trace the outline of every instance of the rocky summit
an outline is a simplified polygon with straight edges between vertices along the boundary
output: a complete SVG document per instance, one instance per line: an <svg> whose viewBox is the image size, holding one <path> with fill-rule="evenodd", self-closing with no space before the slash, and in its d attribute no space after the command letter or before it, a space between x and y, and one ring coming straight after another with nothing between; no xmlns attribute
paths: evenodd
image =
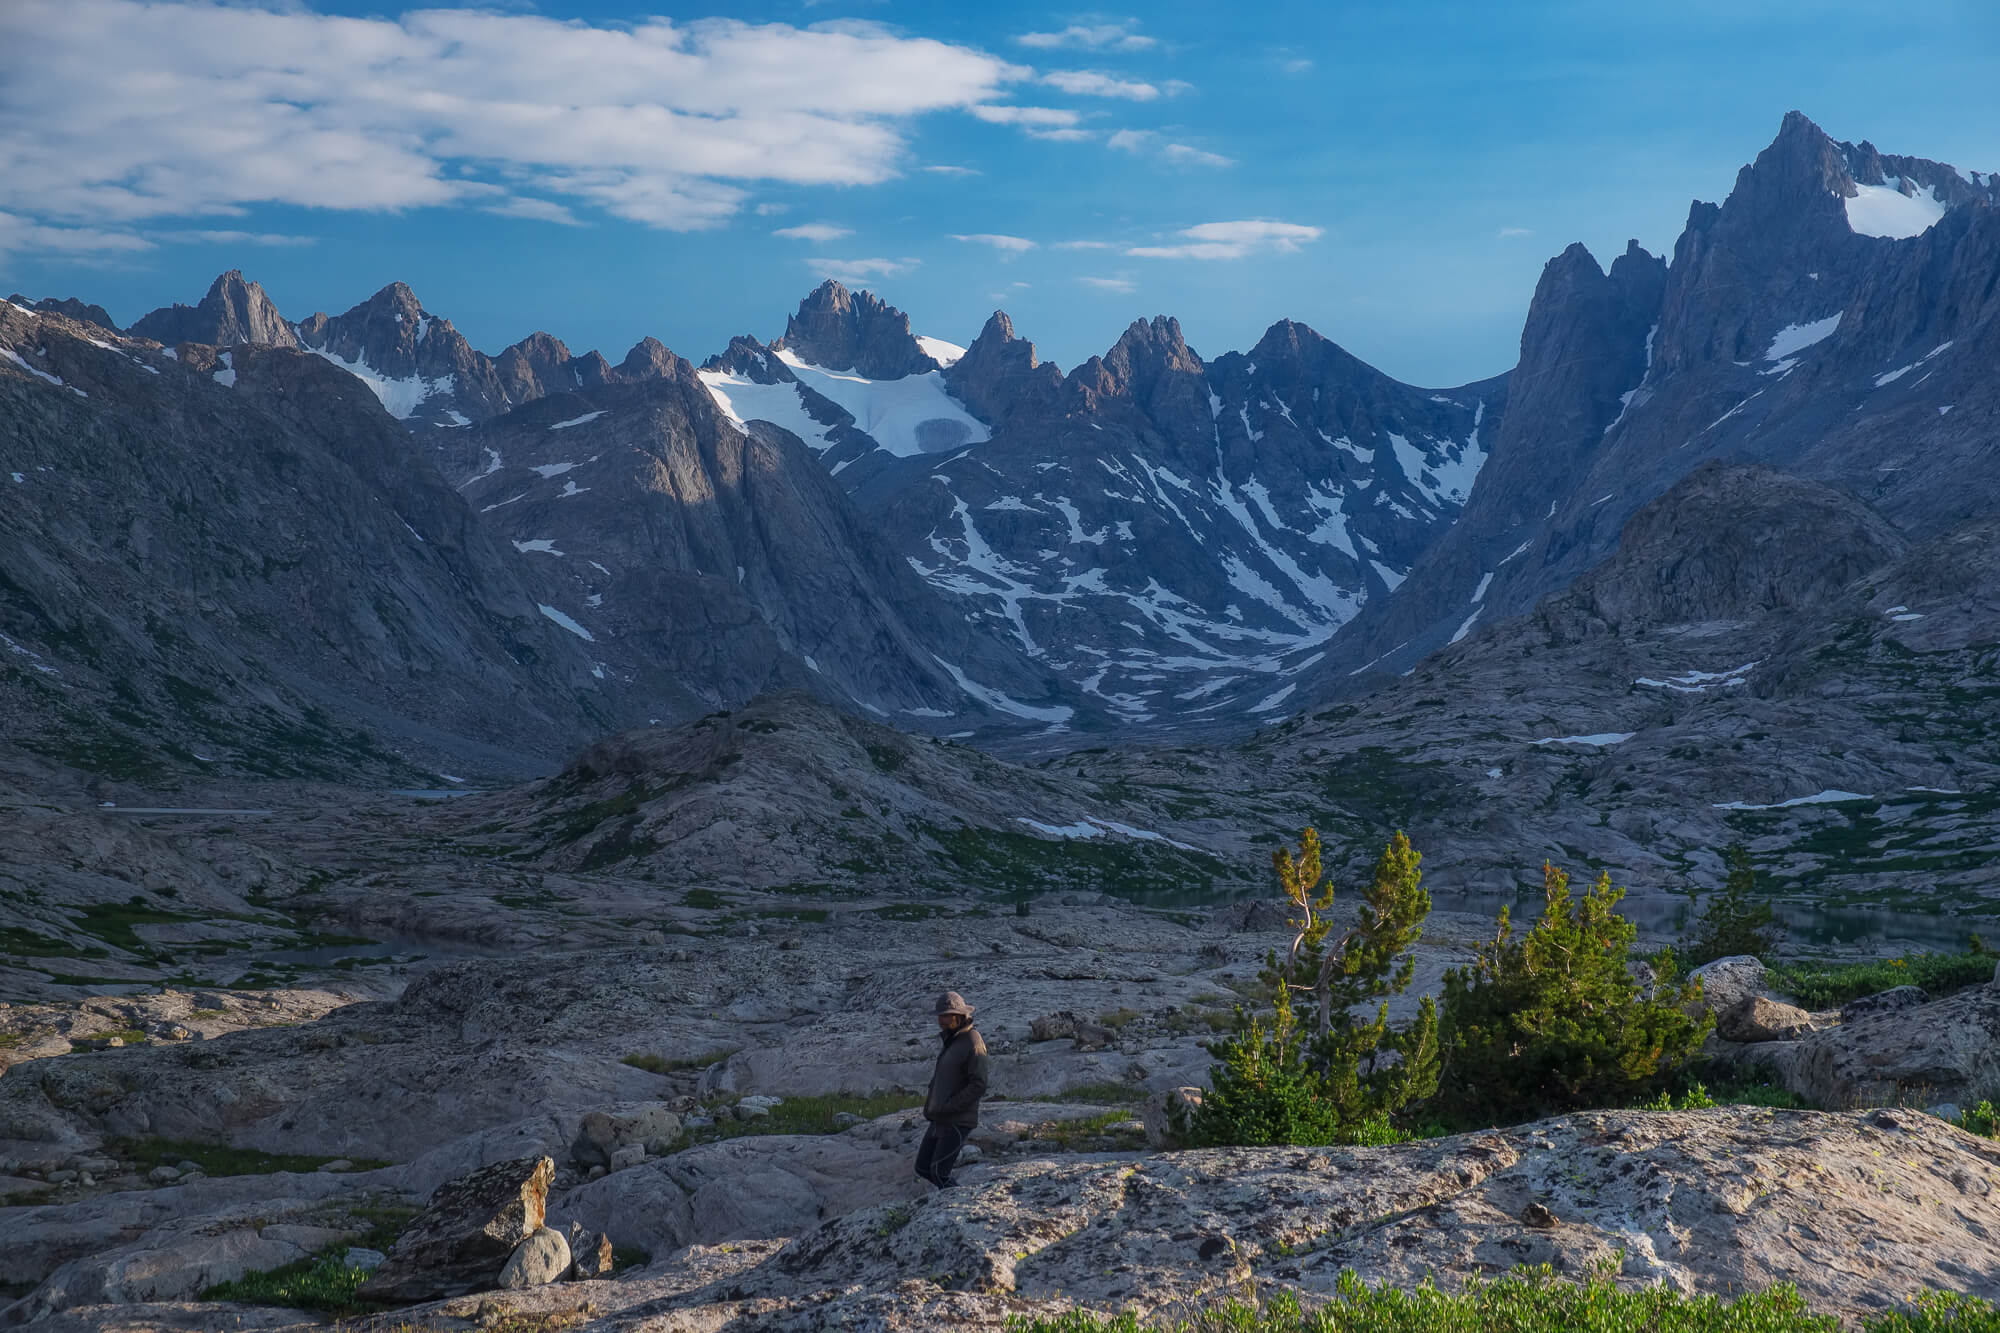
<svg viewBox="0 0 2000 1333"><path fill-rule="evenodd" d="M997 309L963 347L833 279L699 362L645 337L617 362L536 331L490 356L398 281L342 313L290 318L241 270L120 330L88 293L0 304L0 1324L78 1333L131 1329L930 1330L1087 1310L1173 1319L1231 1292L1329 1297L1343 1281L1453 1289L1518 1268L1724 1297L1783 1284L1850 1326L1930 1289L1994 1298L2000 999L1989 949L2000 888L2000 492L1995 489L2000 187L1992 176L1834 139L1794 112L1717 203L1695 201L1670 255L1563 248L1542 270L1507 372L1442 389L1402 383L1289 317L1237 352L1160 312L1065 371ZM1494 1126L1400 1118L1382 1146L1191 1148L1190 1108L1223 1106L1215 1043L1271 1002L1263 970L1300 937L1271 880L1272 851L1321 835L1337 938L1371 929L1356 894L1397 832L1420 850L1430 910L1387 1018L1402 1023L1494 944L1497 913L1536 918L1543 864L1614 883L1647 962L1612 958L1646 995L1727 881L1778 935L1713 948L1678 1003L1707 1035L1667 1094ZM913 1175L946 990L975 1004L991 1085L951 1190Z"/></svg>

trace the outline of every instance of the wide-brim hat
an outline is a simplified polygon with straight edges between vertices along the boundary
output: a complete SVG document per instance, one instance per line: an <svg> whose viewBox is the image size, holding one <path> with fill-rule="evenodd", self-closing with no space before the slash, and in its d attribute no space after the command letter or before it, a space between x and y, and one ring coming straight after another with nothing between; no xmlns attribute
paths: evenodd
<svg viewBox="0 0 2000 1333"><path fill-rule="evenodd" d="M948 991L938 996L934 1008L935 1015L954 1014L970 1018L975 1011L956 991Z"/></svg>

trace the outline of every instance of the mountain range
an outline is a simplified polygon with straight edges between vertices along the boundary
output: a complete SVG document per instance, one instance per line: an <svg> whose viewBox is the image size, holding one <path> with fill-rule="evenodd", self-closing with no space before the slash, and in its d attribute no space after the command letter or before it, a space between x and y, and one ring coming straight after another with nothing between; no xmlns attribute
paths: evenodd
<svg viewBox="0 0 2000 1333"><path fill-rule="evenodd" d="M1606 268L1578 244L1548 263L1526 316L1518 365L1473 385L1420 389L1379 373L1302 324L1281 319L1249 350L1203 358L1171 317L1135 321L1108 351L1063 374L998 311L966 347L923 335L875 295L823 283L768 343L745 334L697 367L648 338L616 363L538 332L489 358L397 282L343 314L286 319L256 283L225 273L198 304L157 310L119 331L100 306L20 298L0 310L0 630L17 740L78 766L162 770L541 773L597 736L796 688L901 728L967 737L1006 753L1052 753L1100 738L1218 741L1376 693L1445 649L1444 662L1570 589L1616 553L1637 515L1707 463L1759 464L1853 497L1913 549L1997 510L1992 456L2000 179L1833 140L1795 112L1719 205L1695 202L1671 258L1630 246Z"/></svg>

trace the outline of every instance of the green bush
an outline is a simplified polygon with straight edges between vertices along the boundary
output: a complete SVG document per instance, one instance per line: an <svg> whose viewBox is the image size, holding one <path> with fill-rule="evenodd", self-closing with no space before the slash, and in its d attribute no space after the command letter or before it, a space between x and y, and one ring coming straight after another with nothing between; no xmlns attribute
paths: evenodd
<svg viewBox="0 0 2000 1333"><path fill-rule="evenodd" d="M368 1275L366 1270L346 1264L344 1257L347 1247L343 1245L313 1257L270 1270L246 1273L240 1278L208 1288L200 1294L205 1301L227 1301L322 1311L338 1314L354 1314L372 1308L356 1296L358 1288Z"/></svg>
<svg viewBox="0 0 2000 1333"><path fill-rule="evenodd" d="M1228 1301L1186 1318L1144 1323L1130 1313L1104 1317L1084 1311L1009 1320L1010 1333L1306 1333L1660 1333L1839 1333L1839 1319L1813 1313L1795 1289L1785 1286L1735 1297L1685 1296L1663 1285L1624 1292L1605 1274L1577 1283L1560 1280L1547 1265L1488 1280L1475 1279L1461 1292L1449 1295L1428 1284L1416 1289L1369 1288L1351 1272L1341 1274L1332 1300L1309 1311L1288 1291L1259 1302ZM1862 1326L1864 1333L2000 1333L2000 1312L1984 1300L1950 1292L1917 1295L1910 1310L1869 1317Z"/></svg>
<svg viewBox="0 0 2000 1333"><path fill-rule="evenodd" d="M1741 843L1730 846L1725 853L1728 874L1722 890L1710 896L1695 924L1693 935L1682 942L1682 954L1689 966L1698 966L1719 958L1740 955L1766 956L1775 950L1782 933L1774 924L1774 910L1768 901L1754 901L1755 875L1747 849Z"/></svg>
<svg viewBox="0 0 2000 1333"><path fill-rule="evenodd" d="M1961 1128L1984 1137L2000 1139L2000 1114L1990 1100L1983 1100L1973 1108L1963 1112L1951 1122Z"/></svg>
<svg viewBox="0 0 2000 1333"><path fill-rule="evenodd" d="M1466 1123L1510 1123L1576 1109L1626 1105L1660 1088L1693 1057L1712 1024L1712 1015L1688 1016L1700 984L1675 985L1672 955L1664 953L1654 960L1660 979L1653 999L1642 998L1626 964L1637 929L1613 910L1623 896L1604 875L1579 901L1571 897L1565 872L1544 864L1545 906L1541 920L1516 940L1508 910L1501 909L1494 939L1479 946L1474 964L1445 974L1442 1032L1443 1068L1437 1101L1447 1115Z"/></svg>
<svg viewBox="0 0 2000 1333"><path fill-rule="evenodd" d="M1794 996L1803 1007L1814 1010L1835 1008L1857 998L1906 985L1919 986L1935 998L1990 981L1995 972L1996 956L1980 949L1958 954L1918 953L1903 957L1848 964L1807 961L1780 964L1769 969L1772 988Z"/></svg>
<svg viewBox="0 0 2000 1333"><path fill-rule="evenodd" d="M1208 1048L1221 1062L1211 1068L1211 1087L1194 1113L1176 1128L1191 1146L1393 1142L1388 1116L1434 1091L1437 1078L1437 1015L1434 1001L1426 996L1415 1021L1398 1031L1388 1026L1386 997L1406 991L1415 971L1411 952L1431 905L1420 884L1419 855L1400 831L1383 852L1361 904L1357 924L1330 945L1333 888L1323 885L1317 830L1307 828L1296 858L1288 847L1273 853L1274 866L1299 932L1283 960L1273 951L1260 977L1271 1004L1269 1019L1239 1010L1236 1032ZM1379 1001L1374 1016L1358 1020L1351 1011L1370 1001Z"/></svg>

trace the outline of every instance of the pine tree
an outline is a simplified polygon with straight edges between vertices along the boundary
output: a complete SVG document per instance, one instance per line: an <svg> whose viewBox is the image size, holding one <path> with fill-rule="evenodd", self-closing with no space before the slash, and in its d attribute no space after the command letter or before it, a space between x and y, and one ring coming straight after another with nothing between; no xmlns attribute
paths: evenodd
<svg viewBox="0 0 2000 1333"><path fill-rule="evenodd" d="M1438 1074L1437 1010L1426 996L1415 1021L1398 1030L1388 1023L1387 997L1406 991L1415 973L1411 948L1420 936L1431 900L1420 884L1419 855L1400 831L1385 849L1359 907L1357 923L1331 943L1333 888L1322 884L1321 848L1316 830L1307 828L1296 856L1288 847L1273 853L1274 871L1293 914L1294 940L1282 958L1273 951L1260 977L1272 1004L1269 1020L1239 1010L1237 1032L1209 1048L1221 1063L1211 1069L1211 1089L1183 1133L1190 1144L1330 1144L1385 1136L1388 1115L1434 1091ZM1352 1010L1375 1000L1374 1014L1357 1018Z"/></svg>
<svg viewBox="0 0 2000 1333"><path fill-rule="evenodd" d="M1740 955L1766 956L1774 950L1782 933L1774 924L1774 912L1770 902L1754 900L1755 874L1747 847L1737 842L1724 852L1728 873L1723 889L1710 897L1698 919L1692 940L1683 942L1683 951L1691 965L1698 966L1719 958Z"/></svg>
<svg viewBox="0 0 2000 1333"><path fill-rule="evenodd" d="M1473 965L1445 973L1442 1029L1443 1069L1438 1098L1444 1108L1460 1117L1501 1124L1579 1108L1624 1105L1658 1087L1693 1056L1714 1020L1689 1017L1688 1008L1699 995L1699 981L1677 986L1670 952L1653 960L1659 976L1654 995L1643 998L1626 964L1637 929L1614 911L1623 895L1604 874L1581 900L1572 900L1567 873L1544 864L1545 907L1541 920L1517 940L1507 909L1501 909L1494 938L1479 947Z"/></svg>

